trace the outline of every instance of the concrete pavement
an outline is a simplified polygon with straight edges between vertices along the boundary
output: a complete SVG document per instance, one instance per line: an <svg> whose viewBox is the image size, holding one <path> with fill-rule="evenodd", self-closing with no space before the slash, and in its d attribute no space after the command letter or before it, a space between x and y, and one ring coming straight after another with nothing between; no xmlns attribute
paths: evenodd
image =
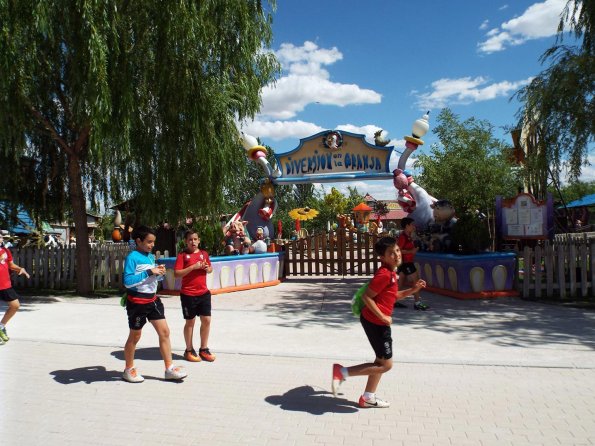
<svg viewBox="0 0 595 446"><path fill-rule="evenodd" d="M183 322L178 297L163 297L176 361L186 366L190 376L183 382L165 382L154 330L148 325L139 344L136 365L147 380L141 384L127 384L120 379L123 366L123 346L128 333L125 310L119 306L119 298L23 298L21 310L7 327L11 340L0 348L1 397L0 441L3 445L126 444L306 445L310 444L497 445L595 445L595 312L528 302L513 298L476 301L460 301L428 293L424 296L433 310L418 313L410 308L394 310L395 367L383 377L377 394L393 403L389 409L360 409L355 405L366 381L358 376L344 382L339 398L333 398L329 388L332 362L350 365L371 360L373 355L357 319L350 314L349 300L363 279L326 277L287 280L279 286L214 296L210 347L218 356L214 363L184 363L180 356L184 349L182 333Z"/></svg>

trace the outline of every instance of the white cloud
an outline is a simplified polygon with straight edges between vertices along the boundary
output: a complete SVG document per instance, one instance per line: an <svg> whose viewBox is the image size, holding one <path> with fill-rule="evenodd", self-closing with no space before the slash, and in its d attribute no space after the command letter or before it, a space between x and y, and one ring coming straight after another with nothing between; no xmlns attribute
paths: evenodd
<svg viewBox="0 0 595 446"><path fill-rule="evenodd" d="M325 129L315 124L299 120L295 121L265 121L257 119L250 122L246 122L241 128L246 133L260 137L268 138L277 141L287 138L297 139L306 137L324 130Z"/></svg>
<svg viewBox="0 0 595 446"><path fill-rule="evenodd" d="M479 28L480 30L484 30L488 28L489 24L489 19L488 21L487 19L483 21Z"/></svg>
<svg viewBox="0 0 595 446"><path fill-rule="evenodd" d="M509 96L512 92L529 83L532 78L518 81L505 81L490 83L487 78L480 76L475 78L467 77L452 79L445 78L432 82L430 92L418 94L417 104L420 109L435 109L442 108L450 104L466 104L494 99L500 97L504 97Z"/></svg>
<svg viewBox="0 0 595 446"><path fill-rule="evenodd" d="M358 85L333 82L325 66L331 65L343 58L342 53L335 47L329 49L319 48L315 43L307 41L300 47L285 42L275 53L282 65L285 74L274 84L263 87L262 96L263 105L260 112L261 118L290 119L294 117L308 105L314 103L339 106L369 103L373 104L381 102L381 95L373 90L360 88Z"/></svg>
<svg viewBox="0 0 595 446"><path fill-rule="evenodd" d="M499 9L498 7L499 10L504 10L508 8L510 6L507 4L502 5Z"/></svg>
<svg viewBox="0 0 595 446"><path fill-rule="evenodd" d="M525 10L523 14L508 21L503 23L498 28L490 30L486 35L487 39L478 44L478 50L483 53L490 53L504 50L509 46L519 45L529 40L542 38L552 36L556 34L558 24L560 20L560 15L568 0L546 0L542 2L533 4Z"/></svg>

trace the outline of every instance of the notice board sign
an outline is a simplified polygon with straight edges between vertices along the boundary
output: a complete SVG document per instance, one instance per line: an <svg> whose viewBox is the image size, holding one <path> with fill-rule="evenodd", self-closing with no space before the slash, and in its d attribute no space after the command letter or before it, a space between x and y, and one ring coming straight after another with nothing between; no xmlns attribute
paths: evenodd
<svg viewBox="0 0 595 446"><path fill-rule="evenodd" d="M502 239L551 239L553 236L553 201L550 193L545 201L536 200L530 193L521 193L510 199L504 199L501 197L496 197L496 223L499 234Z"/></svg>

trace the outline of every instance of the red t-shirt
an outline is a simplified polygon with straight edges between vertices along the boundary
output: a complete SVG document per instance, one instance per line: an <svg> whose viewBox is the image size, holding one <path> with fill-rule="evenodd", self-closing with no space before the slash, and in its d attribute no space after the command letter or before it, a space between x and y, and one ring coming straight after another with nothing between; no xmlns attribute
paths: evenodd
<svg viewBox="0 0 595 446"><path fill-rule="evenodd" d="M403 231L398 238L397 244L401 250L411 250L415 248L415 246L412 238ZM411 253L402 253L403 263L413 263L415 254Z"/></svg>
<svg viewBox="0 0 595 446"><path fill-rule="evenodd" d="M12 287L10 276L9 263L13 261L12 253L5 247L0 247L0 290L8 289Z"/></svg>
<svg viewBox="0 0 595 446"><path fill-rule="evenodd" d="M208 290L206 283L206 278L207 272L203 269L197 269L191 271L182 278L182 283L180 291L183 294L191 296L199 296L205 294ZM174 268L174 270L182 270L196 263L206 261L209 266L212 266L207 252L200 249L197 253L188 253L184 251L177 256Z"/></svg>
<svg viewBox="0 0 595 446"><path fill-rule="evenodd" d="M392 271L383 264L378 270L368 285L369 289L377 293L374 300L379 309L384 315L391 316L392 314L397 295L398 285L397 275L395 271ZM378 318L366 305L362 311L363 317L370 322L379 325L385 325L383 321Z"/></svg>

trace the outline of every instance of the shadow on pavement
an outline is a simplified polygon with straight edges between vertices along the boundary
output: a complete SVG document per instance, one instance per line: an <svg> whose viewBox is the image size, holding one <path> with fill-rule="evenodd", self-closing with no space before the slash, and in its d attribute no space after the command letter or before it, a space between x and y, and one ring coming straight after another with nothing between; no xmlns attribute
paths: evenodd
<svg viewBox="0 0 595 446"><path fill-rule="evenodd" d="M102 366L90 366L88 367L83 367L70 370L58 370L50 372L56 382L63 384L71 384L83 382L90 384L96 382L117 381L121 381L122 371L107 370Z"/></svg>
<svg viewBox="0 0 595 446"><path fill-rule="evenodd" d="M422 293L422 299L432 308L425 312L414 311L412 298L404 300L409 308L396 308L393 314L395 329L400 325L416 329L430 330L492 343L499 346L531 347L553 344L595 350L595 312L583 309L549 305L515 298L507 298L476 300L459 300L430 293ZM273 316L283 320L274 324L285 327L302 329L321 325L338 328L347 328L355 323L359 324L358 318L352 315L350 304L353 294L366 278L325 278L298 278L285 281L292 284L291 289L280 292L278 301L264 305L264 310Z"/></svg>
<svg viewBox="0 0 595 446"><path fill-rule="evenodd" d="M84 383L89 384L97 382L118 382L122 381L122 371L111 370L107 370L102 366L90 366L67 370L58 370L50 372L56 382L63 384L72 384L84 382ZM145 380L150 380L161 381L178 384L183 382L183 380L166 380L162 378L144 375Z"/></svg>
<svg viewBox="0 0 595 446"><path fill-rule="evenodd" d="M136 349L135 353L134 358L139 360L162 361L162 357L158 347L149 347L147 348L142 348ZM111 355L115 357L116 359L124 361L124 349L111 352ZM176 354L172 352L172 360L184 360L183 356Z"/></svg>
<svg viewBox="0 0 595 446"><path fill-rule="evenodd" d="M330 392L326 391L316 391L312 386L301 386L290 390L282 395L275 395L266 397L265 401L273 405L278 405L282 410L305 412L315 415L322 415L326 413L353 413L358 411L356 404L343 398L334 398Z"/></svg>

